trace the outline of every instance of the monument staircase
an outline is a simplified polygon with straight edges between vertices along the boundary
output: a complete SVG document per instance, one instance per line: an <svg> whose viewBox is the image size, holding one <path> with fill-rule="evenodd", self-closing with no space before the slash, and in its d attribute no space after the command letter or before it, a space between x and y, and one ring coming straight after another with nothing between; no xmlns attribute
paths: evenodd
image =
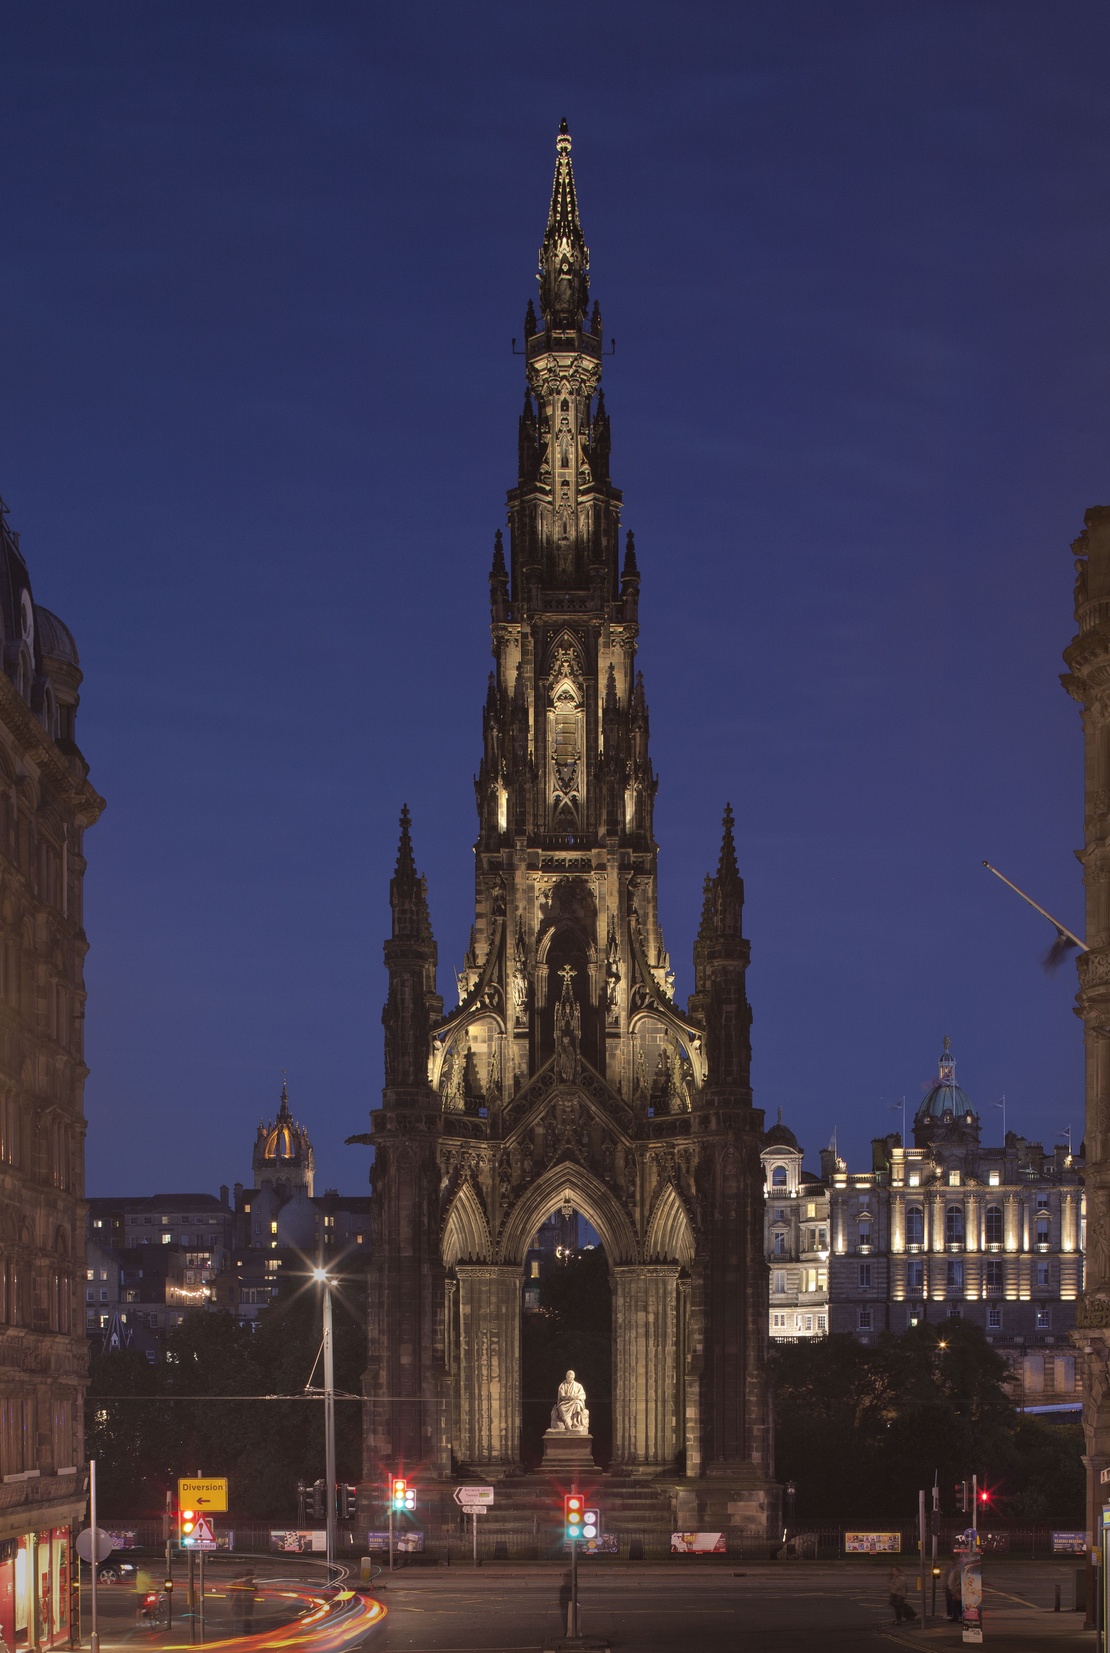
<svg viewBox="0 0 1110 1653"><path fill-rule="evenodd" d="M488 1554L501 1545L508 1559L524 1558L523 1551L533 1549L541 1556L560 1551L563 1537L563 1494L577 1489L602 1512L602 1534L617 1535L621 1556L666 1552L674 1526L675 1481L633 1475L616 1470L606 1472L595 1466L574 1472L554 1474L539 1470L510 1475L495 1481L495 1506L479 1519L483 1551ZM475 1477L465 1473L459 1476L460 1484Z"/></svg>

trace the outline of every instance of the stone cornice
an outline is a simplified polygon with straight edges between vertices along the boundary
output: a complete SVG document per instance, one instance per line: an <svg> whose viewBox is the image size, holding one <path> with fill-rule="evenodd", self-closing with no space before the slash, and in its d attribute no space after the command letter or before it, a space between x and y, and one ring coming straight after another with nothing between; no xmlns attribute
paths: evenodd
<svg viewBox="0 0 1110 1653"><path fill-rule="evenodd" d="M97 820L105 807L105 801L50 740L5 673L0 669L0 717L17 740L24 758L33 764L60 794L61 799L82 827L90 826Z"/></svg>

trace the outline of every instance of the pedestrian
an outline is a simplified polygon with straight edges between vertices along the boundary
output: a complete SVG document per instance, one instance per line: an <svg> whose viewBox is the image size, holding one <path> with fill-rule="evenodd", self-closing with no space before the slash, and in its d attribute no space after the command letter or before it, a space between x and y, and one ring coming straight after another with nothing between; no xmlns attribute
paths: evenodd
<svg viewBox="0 0 1110 1653"><path fill-rule="evenodd" d="M962 1568L958 1557L954 1555L948 1567L945 1577L945 1595L947 1616L951 1620L958 1622L962 1619Z"/></svg>
<svg viewBox="0 0 1110 1653"><path fill-rule="evenodd" d="M894 1623L910 1622L916 1618L916 1614L906 1600L907 1584L905 1575L897 1563L891 1567L888 1580L889 1601L894 1613Z"/></svg>

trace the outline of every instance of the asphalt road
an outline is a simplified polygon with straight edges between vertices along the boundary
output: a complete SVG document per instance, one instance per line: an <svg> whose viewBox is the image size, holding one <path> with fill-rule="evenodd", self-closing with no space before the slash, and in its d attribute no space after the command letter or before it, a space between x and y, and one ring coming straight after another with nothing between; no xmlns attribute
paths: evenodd
<svg viewBox="0 0 1110 1653"><path fill-rule="evenodd" d="M582 1569L580 1629L588 1636L608 1637L615 1653L659 1653L663 1650L692 1649L697 1653L856 1653L863 1649L960 1647L960 1629L943 1618L924 1631L920 1623L895 1631L887 1601L885 1566L801 1564L681 1573L667 1566L601 1574ZM389 1615L362 1643L366 1653L540 1653L563 1633L560 1573L554 1570L452 1570L402 1573L379 1591ZM1065 1563L995 1564L986 1572L986 1644L997 1653L1044 1653L1044 1649L1093 1647L1093 1634L1082 1632L1082 1615L1074 1612L1074 1567ZM1064 1612L1053 1612L1054 1584L1060 1583Z"/></svg>

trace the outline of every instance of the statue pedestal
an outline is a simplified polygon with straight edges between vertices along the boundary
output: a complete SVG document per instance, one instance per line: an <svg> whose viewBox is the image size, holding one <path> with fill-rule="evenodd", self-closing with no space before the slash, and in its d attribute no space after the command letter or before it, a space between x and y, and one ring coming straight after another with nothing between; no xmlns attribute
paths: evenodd
<svg viewBox="0 0 1110 1653"><path fill-rule="evenodd" d="M596 1466L593 1457L591 1435L548 1429L544 1435L544 1453L541 1468L546 1472L560 1472L564 1470L585 1469L594 1470Z"/></svg>

